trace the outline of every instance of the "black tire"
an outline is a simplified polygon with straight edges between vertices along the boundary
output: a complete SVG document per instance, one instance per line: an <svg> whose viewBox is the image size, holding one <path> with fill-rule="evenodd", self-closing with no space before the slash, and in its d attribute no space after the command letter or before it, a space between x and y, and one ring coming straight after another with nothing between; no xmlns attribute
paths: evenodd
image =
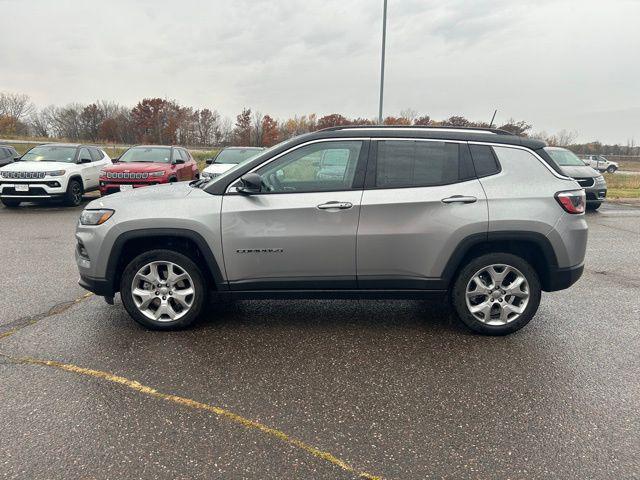
<svg viewBox="0 0 640 480"><path fill-rule="evenodd" d="M157 330L170 330L183 329L191 325L201 314L203 307L207 305L207 286L202 273L198 266L187 256L171 250L158 249L147 252L137 256L125 267L120 284L120 293L125 309L134 320L147 328ZM188 312L178 319L161 321L151 319L141 312L136 305L132 293L132 285L137 272L147 264L156 261L172 262L191 277L191 287L194 291L192 304Z"/></svg>
<svg viewBox="0 0 640 480"><path fill-rule="evenodd" d="M615 172L617 170L615 166L609 166L606 171L611 174Z"/></svg>
<svg viewBox="0 0 640 480"><path fill-rule="evenodd" d="M453 306L462 322L470 329L481 334L498 336L513 333L526 325L536 313L541 299L541 286L537 273L529 263L521 257L507 253L488 253L472 260L462 268L455 281L451 294ZM516 268L525 278L529 285L529 299L524 311L516 318L503 325L490 325L478 319L470 312L466 302L466 289L473 276L482 269L495 264L506 265ZM491 298L488 294L487 299Z"/></svg>
<svg viewBox="0 0 640 480"><path fill-rule="evenodd" d="M5 199L0 199L5 207L10 208L16 208L20 206L21 202L20 200L10 199L9 199L3 198Z"/></svg>
<svg viewBox="0 0 640 480"><path fill-rule="evenodd" d="M587 204L586 209L592 211L598 210L602 204L602 202L593 202Z"/></svg>
<svg viewBox="0 0 640 480"><path fill-rule="evenodd" d="M82 203L83 188L82 183L77 179L71 179L68 184L63 200L65 205L70 206L78 206Z"/></svg>

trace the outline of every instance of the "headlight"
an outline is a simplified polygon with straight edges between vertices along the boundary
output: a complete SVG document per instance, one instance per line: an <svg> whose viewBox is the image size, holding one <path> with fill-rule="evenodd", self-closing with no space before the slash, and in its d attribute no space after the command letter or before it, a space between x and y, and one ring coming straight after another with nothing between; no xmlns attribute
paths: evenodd
<svg viewBox="0 0 640 480"><path fill-rule="evenodd" d="M57 170L55 171L50 171L46 174L53 177L62 176L67 172L64 170Z"/></svg>
<svg viewBox="0 0 640 480"><path fill-rule="evenodd" d="M88 210L84 209L80 216L80 223L83 225L100 225L107 221L115 212L109 209Z"/></svg>
<svg viewBox="0 0 640 480"><path fill-rule="evenodd" d="M149 175L149 176L154 177L161 177L165 175L167 173L164 171L157 171L155 172L151 172Z"/></svg>

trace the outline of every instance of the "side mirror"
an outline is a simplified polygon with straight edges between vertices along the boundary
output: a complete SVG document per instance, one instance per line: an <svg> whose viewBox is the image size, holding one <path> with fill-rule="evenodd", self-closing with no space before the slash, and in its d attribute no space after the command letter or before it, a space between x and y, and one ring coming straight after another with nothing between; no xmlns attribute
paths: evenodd
<svg viewBox="0 0 640 480"><path fill-rule="evenodd" d="M173 164L183 164L186 162L182 159L178 158L179 159L174 159Z"/></svg>
<svg viewBox="0 0 640 480"><path fill-rule="evenodd" d="M112 163L118 163L120 158L121 157L116 157L111 159L112 161Z"/></svg>
<svg viewBox="0 0 640 480"><path fill-rule="evenodd" d="M20 156L16 156L12 159L15 161L19 161L22 157Z"/></svg>
<svg viewBox="0 0 640 480"><path fill-rule="evenodd" d="M214 163L214 158L210 158L206 159L206 164L210 164Z"/></svg>
<svg viewBox="0 0 640 480"><path fill-rule="evenodd" d="M83 158L79 160L81 164L91 163L92 161L92 159L88 158Z"/></svg>
<svg viewBox="0 0 640 480"><path fill-rule="evenodd" d="M237 191L242 193L249 194L260 193L262 186L262 178L259 174L255 173L247 173L240 178L241 185L237 189Z"/></svg>

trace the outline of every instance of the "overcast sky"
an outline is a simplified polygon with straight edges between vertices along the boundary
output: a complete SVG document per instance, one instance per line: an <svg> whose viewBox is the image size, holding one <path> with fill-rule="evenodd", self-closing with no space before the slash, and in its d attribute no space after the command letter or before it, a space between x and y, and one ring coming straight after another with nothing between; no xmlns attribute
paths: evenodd
<svg viewBox="0 0 640 480"><path fill-rule="evenodd" d="M125 0L0 0L0 18L4 19L0 44L0 91L27 92L38 106L107 99L130 105L145 97L159 96L177 100L187 106L216 108L222 115L235 116L244 106L281 118L314 112L320 115L332 113L372 118L377 116L382 0L211 0L205 1ZM633 137L640 144L640 0L389 0L385 115L396 115L407 107L438 120L456 114L487 122L496 107L498 123L512 117L529 121L536 131L576 130L580 139L625 143Z"/></svg>

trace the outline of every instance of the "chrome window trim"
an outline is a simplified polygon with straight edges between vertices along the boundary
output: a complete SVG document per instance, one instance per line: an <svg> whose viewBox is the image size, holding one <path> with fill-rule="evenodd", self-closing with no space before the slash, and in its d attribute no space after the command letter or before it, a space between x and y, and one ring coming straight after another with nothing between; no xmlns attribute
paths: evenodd
<svg viewBox="0 0 640 480"><path fill-rule="evenodd" d="M296 145L264 162L244 174L252 173L285 155L302 147L316 143L348 141L365 141L372 140L368 137L348 137L344 138L329 138L312 140ZM240 178L240 176L232 181L228 188L225 190L225 194L234 193L238 193L237 188L233 186ZM307 194L311 192L303 192ZM290 193L296 193L295 191ZM297 193L303 193L302 191Z"/></svg>
<svg viewBox="0 0 640 480"><path fill-rule="evenodd" d="M517 145L489 142L459 140L439 139L400 137L345 137L343 138L330 138L311 140L295 146L277 155L255 167L246 173L252 173L266 165L291 152L308 145L316 143L342 141L416 141L429 142L486 145L493 147L499 147L523 150L531 154L550 172L558 179L574 181L573 178L561 175L552 168L533 150L529 148ZM239 181L240 176L230 183L225 193L237 193L237 189L232 185ZM351 129L360 131L363 129ZM419 130L424 132L424 129Z"/></svg>

